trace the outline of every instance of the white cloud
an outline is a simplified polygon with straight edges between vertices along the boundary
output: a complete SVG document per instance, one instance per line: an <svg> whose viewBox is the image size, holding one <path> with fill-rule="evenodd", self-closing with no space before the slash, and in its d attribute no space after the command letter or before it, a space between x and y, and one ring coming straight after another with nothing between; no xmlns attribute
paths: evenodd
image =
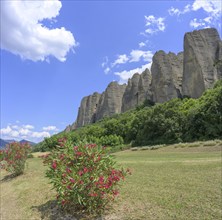
<svg viewBox="0 0 222 220"><path fill-rule="evenodd" d="M105 74L108 74L110 72L110 68L108 67L104 70Z"/></svg>
<svg viewBox="0 0 222 220"><path fill-rule="evenodd" d="M2 135L6 135L10 134L12 130L10 126L5 127L7 128L2 128L0 131L0 132Z"/></svg>
<svg viewBox="0 0 222 220"><path fill-rule="evenodd" d="M9 125L5 128L0 129L0 133L1 137L7 136L5 137L10 137L10 139L13 138L15 138L19 136L19 132L15 130L13 130Z"/></svg>
<svg viewBox="0 0 222 220"><path fill-rule="evenodd" d="M185 6L183 10L179 10L179 9L172 7L168 10L168 12L171 16L175 15L179 16L183 14L185 14L191 11L191 9L192 9L190 4L189 4Z"/></svg>
<svg viewBox="0 0 222 220"><path fill-rule="evenodd" d="M106 67L108 63L108 61L109 61L107 56L105 57L104 58L104 62L101 64L102 68Z"/></svg>
<svg viewBox="0 0 222 220"><path fill-rule="evenodd" d="M1 138L6 139L13 139L17 140L26 139L37 143L38 142L42 140L43 138L48 137L49 137L59 131L59 129L55 126L47 126L42 128L42 131L34 131L34 126L32 125L14 125L8 124L8 126L4 128L0 129L0 132Z"/></svg>
<svg viewBox="0 0 222 220"><path fill-rule="evenodd" d="M130 54L130 61L128 62L138 62L142 59L144 60L142 61L150 62L152 59L153 55L152 51L135 50L134 50L132 50Z"/></svg>
<svg viewBox="0 0 222 220"><path fill-rule="evenodd" d="M192 6L192 10L195 11L200 10L200 9L204 10L207 15L208 16L202 19L194 19L190 22L190 26L196 28L200 27L202 28L206 28L212 26L221 27L222 11L222 3L221 1L213 0L196 0L193 4Z"/></svg>
<svg viewBox="0 0 222 220"><path fill-rule="evenodd" d="M118 58L112 63L112 67L113 67L118 64L125 64L129 59L126 54L121 54L123 55L118 55Z"/></svg>
<svg viewBox="0 0 222 220"><path fill-rule="evenodd" d="M46 126L48 127L43 127L43 130L46 131L58 131L59 129L55 126Z"/></svg>
<svg viewBox="0 0 222 220"><path fill-rule="evenodd" d="M196 29L197 28L201 27L202 28L206 28L211 26L207 26L207 23L209 23L209 22L205 22L205 20L194 18L196 19L191 20L190 22L190 26Z"/></svg>
<svg viewBox="0 0 222 220"><path fill-rule="evenodd" d="M146 43L144 42L140 42L139 45L140 49L141 48L146 46Z"/></svg>
<svg viewBox="0 0 222 220"><path fill-rule="evenodd" d="M140 67L130 70L127 71L127 70L120 72L115 72L114 74L120 77L119 82L121 84L122 84L126 83L128 79L132 77L135 73L142 73L146 68L150 69L151 67L151 63L152 65L151 61L150 63L143 65Z"/></svg>
<svg viewBox="0 0 222 220"><path fill-rule="evenodd" d="M45 0L39 1L26 1L18 0L16 1L1 1L1 48L11 52L12 53L19 56L23 59L28 59L34 61L47 61L49 58L49 56L53 56L62 62L66 60L66 55L73 47L78 45L73 36L71 32L66 30L64 27L51 29L43 25L42 22L45 19L52 21L57 17L62 6L62 3L58 0L49 1Z"/></svg>
<svg viewBox="0 0 222 220"><path fill-rule="evenodd" d="M206 16L207 17L199 18L200 19L195 18L190 21L190 26L193 28L200 28L198 27L205 28L215 26L220 28L221 27L222 11L222 2L218 0L195 0L192 5L189 4L184 7L185 8L181 10L176 8L171 7L168 11L171 16L175 15L179 16L183 14L185 14L189 12L195 12L199 10L203 10L205 12Z"/></svg>
<svg viewBox="0 0 222 220"><path fill-rule="evenodd" d="M39 138L50 137L50 133L45 131L41 132L33 132L31 135L31 137L35 138Z"/></svg>
<svg viewBox="0 0 222 220"><path fill-rule="evenodd" d="M192 10L194 11L198 11L196 10L202 9L206 12L210 14L211 16L215 17L219 17L221 15L222 9L222 5L221 1L215 0L195 0L192 6Z"/></svg>
<svg viewBox="0 0 222 220"><path fill-rule="evenodd" d="M146 62L150 62L152 59L153 55L152 51L136 50L132 50L129 55L123 54L124 55L119 55L117 60L114 61L111 66L112 66L112 68L114 67L118 64L124 64L130 62L138 62L142 60ZM108 68L108 71L110 71L110 68Z"/></svg>
<svg viewBox="0 0 222 220"><path fill-rule="evenodd" d="M211 23L212 21L212 17L207 17L203 19L206 23Z"/></svg>
<svg viewBox="0 0 222 220"><path fill-rule="evenodd" d="M165 22L164 24L165 18L161 17L158 18L152 15L148 15L150 16L145 16L146 23L145 26L147 27L145 31L145 34L153 34L161 31L162 33L165 29Z"/></svg>
<svg viewBox="0 0 222 220"><path fill-rule="evenodd" d="M19 136L19 132L17 131L11 131L10 136L12 137L9 139L14 138L18 138Z"/></svg>
<svg viewBox="0 0 222 220"><path fill-rule="evenodd" d="M22 128L18 129L19 134L22 135L27 135L31 133L32 132L28 129L27 129Z"/></svg>
<svg viewBox="0 0 222 220"><path fill-rule="evenodd" d="M110 68L108 65L109 65L109 60L107 56L103 58L105 59L104 60L102 64L101 65L104 70L104 73L107 74L109 73L111 69Z"/></svg>
<svg viewBox="0 0 222 220"><path fill-rule="evenodd" d="M34 129L34 126L32 125L24 125L22 126L26 129Z"/></svg>
<svg viewBox="0 0 222 220"><path fill-rule="evenodd" d="M20 127L16 125L12 125L12 127L11 125L12 129L18 129Z"/></svg>

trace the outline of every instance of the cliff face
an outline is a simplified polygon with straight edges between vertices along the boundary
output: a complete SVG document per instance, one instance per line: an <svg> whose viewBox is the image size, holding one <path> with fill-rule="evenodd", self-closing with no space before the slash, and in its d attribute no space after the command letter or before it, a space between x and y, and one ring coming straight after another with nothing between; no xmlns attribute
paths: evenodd
<svg viewBox="0 0 222 220"><path fill-rule="evenodd" d="M205 90L212 87L215 81L221 78L221 65L216 65L222 60L221 51L221 41L217 29L212 28L202 30L190 32L185 34L184 41L184 56L183 77L183 81L182 86L184 95L189 96L193 98L199 98Z"/></svg>
<svg viewBox="0 0 222 220"><path fill-rule="evenodd" d="M102 95L99 101L99 103L96 114L96 120L102 119L102 118L106 116L110 116L119 113L121 113L122 99L126 87L125 83L124 85L120 85L116 82L111 82L108 86L104 93Z"/></svg>
<svg viewBox="0 0 222 220"><path fill-rule="evenodd" d="M218 47L216 53L216 61L214 63L215 68L216 66L217 72L218 79L222 79L222 41L219 41L218 43Z"/></svg>
<svg viewBox="0 0 222 220"><path fill-rule="evenodd" d="M182 86L183 64L183 53L178 53L180 54L176 55L173 53L166 54L164 51L157 51L153 57L153 61L151 69L152 75L152 84L151 86L153 94L153 101L156 102L161 103L169 100L173 98L182 97Z"/></svg>
<svg viewBox="0 0 222 220"><path fill-rule="evenodd" d="M134 74L132 78L128 80L128 85L127 83L126 89L123 95L122 106L122 112L124 112L137 106L143 103L146 99L150 99L152 98L150 84L151 86L151 75L149 70L147 69L141 74L137 74L139 73Z"/></svg>
<svg viewBox="0 0 222 220"><path fill-rule="evenodd" d="M217 80L222 79L222 42L216 29L212 28L186 33L184 39L184 52L179 53L177 55L171 52L167 54L163 51L156 52L154 56L151 68L151 72L147 69L141 74L135 73L131 79L129 79L127 85L120 85L116 82L110 83L107 88L102 94L96 93L83 98L79 110L76 122L66 128L67 131L92 123L101 119L106 116L111 116L114 114L124 112L141 104L146 100L150 100L157 103L165 102L173 98L188 96L195 98L200 97L205 90L212 87Z"/></svg>
<svg viewBox="0 0 222 220"><path fill-rule="evenodd" d="M82 99L81 104L79 108L78 115L76 123L76 127L80 127L88 124L93 123L96 121L96 114L97 106L99 102L99 100L101 96L102 95L96 92L91 95L87 96Z"/></svg>

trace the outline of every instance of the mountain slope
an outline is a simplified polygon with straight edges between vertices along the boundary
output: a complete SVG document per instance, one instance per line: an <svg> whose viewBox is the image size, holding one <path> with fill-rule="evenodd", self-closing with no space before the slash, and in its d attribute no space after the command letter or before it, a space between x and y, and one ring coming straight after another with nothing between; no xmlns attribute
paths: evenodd
<svg viewBox="0 0 222 220"><path fill-rule="evenodd" d="M7 144L9 144L13 142L17 142L14 140L8 140L0 139L0 148L5 148ZM24 139L18 142L21 143L28 143L32 146L35 146L37 144L35 143Z"/></svg>

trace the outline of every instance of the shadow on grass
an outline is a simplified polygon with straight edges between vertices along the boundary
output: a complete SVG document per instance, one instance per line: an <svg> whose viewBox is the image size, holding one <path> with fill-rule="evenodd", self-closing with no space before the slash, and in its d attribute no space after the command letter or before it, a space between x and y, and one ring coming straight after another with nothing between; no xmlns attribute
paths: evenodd
<svg viewBox="0 0 222 220"><path fill-rule="evenodd" d="M89 215L82 213L74 211L70 212L64 210L59 207L56 200L52 200L48 201L44 204L37 206L33 206L30 208L39 211L41 214L41 219L58 220L98 220L102 220L104 219L100 216L95 216Z"/></svg>
<svg viewBox="0 0 222 220"><path fill-rule="evenodd" d="M12 180L13 179L14 179L20 175L10 174L5 176L0 180L0 182L8 182Z"/></svg>

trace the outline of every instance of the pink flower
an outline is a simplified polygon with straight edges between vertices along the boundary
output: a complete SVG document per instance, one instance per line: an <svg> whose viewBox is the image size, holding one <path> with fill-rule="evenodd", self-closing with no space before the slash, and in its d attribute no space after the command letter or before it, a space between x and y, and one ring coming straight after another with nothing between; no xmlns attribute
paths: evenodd
<svg viewBox="0 0 222 220"><path fill-rule="evenodd" d="M92 193L88 194L92 197L95 197L99 195L95 193L94 193Z"/></svg>
<svg viewBox="0 0 222 220"><path fill-rule="evenodd" d="M81 152L76 152L77 157L78 156L82 156L83 153Z"/></svg>
<svg viewBox="0 0 222 220"><path fill-rule="evenodd" d="M78 146L74 146L73 149L75 151L79 150L78 149Z"/></svg>
<svg viewBox="0 0 222 220"><path fill-rule="evenodd" d="M73 188L69 185L68 184L67 189L71 190Z"/></svg>
<svg viewBox="0 0 222 220"><path fill-rule="evenodd" d="M83 172L86 173L88 172L88 169L85 167L84 166Z"/></svg>
<svg viewBox="0 0 222 220"><path fill-rule="evenodd" d="M99 178L99 182L102 182L103 184L104 180L104 177L102 176L100 177Z"/></svg>
<svg viewBox="0 0 222 220"><path fill-rule="evenodd" d="M64 154L61 154L60 157L61 160L63 160L65 156Z"/></svg>
<svg viewBox="0 0 222 220"><path fill-rule="evenodd" d="M81 176L83 175L83 171L79 171L78 173L80 177Z"/></svg>
<svg viewBox="0 0 222 220"><path fill-rule="evenodd" d="M74 183L76 181L72 178L70 178L70 182Z"/></svg>
<svg viewBox="0 0 222 220"><path fill-rule="evenodd" d="M66 170L68 173L71 173L71 169L67 167Z"/></svg>
<svg viewBox="0 0 222 220"><path fill-rule="evenodd" d="M57 166L56 161L53 161L52 166L53 169L55 170Z"/></svg>

